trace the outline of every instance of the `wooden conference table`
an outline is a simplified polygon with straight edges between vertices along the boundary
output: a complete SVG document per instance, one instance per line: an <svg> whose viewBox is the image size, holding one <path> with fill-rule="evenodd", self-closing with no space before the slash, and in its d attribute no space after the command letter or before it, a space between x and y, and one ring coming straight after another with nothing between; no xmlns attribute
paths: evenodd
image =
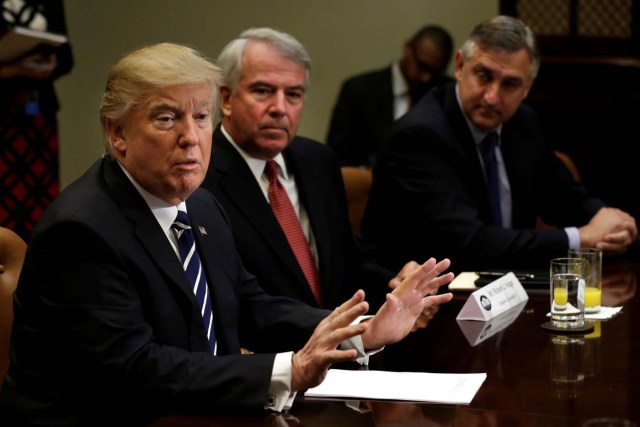
<svg viewBox="0 0 640 427"><path fill-rule="evenodd" d="M546 426L586 426L591 418L620 418L634 421L640 425L640 292L637 288L640 271L640 251L635 247L633 252L620 259L605 260L603 279L603 304L607 306L623 306L622 312L611 319L595 323L595 331L585 336L559 337L544 331L540 326L545 321L549 306L548 294L533 293L516 319L498 333L486 331L487 338L474 338L474 332L466 328L467 336L456 317L468 296L462 293L454 294L454 300L442 306L426 328L411 334L400 343L390 346L372 358L370 369L443 373L487 372L487 378L469 405L420 404L392 401L360 401L360 411L353 409L342 400L312 400L299 393L293 408L288 415L258 417L238 416L170 416L156 422L153 426L320 426L324 427L395 426Z"/></svg>

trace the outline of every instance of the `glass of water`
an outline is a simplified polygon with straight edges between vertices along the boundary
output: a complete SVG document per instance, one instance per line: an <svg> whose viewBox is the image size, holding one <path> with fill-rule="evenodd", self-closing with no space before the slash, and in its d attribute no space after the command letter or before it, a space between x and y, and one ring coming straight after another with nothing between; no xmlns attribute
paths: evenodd
<svg viewBox="0 0 640 427"><path fill-rule="evenodd" d="M582 328L584 325L585 301L585 282L584 278L585 274L586 261L582 258L557 258L550 261L550 294L551 322L554 327L561 329L569 329Z"/></svg>

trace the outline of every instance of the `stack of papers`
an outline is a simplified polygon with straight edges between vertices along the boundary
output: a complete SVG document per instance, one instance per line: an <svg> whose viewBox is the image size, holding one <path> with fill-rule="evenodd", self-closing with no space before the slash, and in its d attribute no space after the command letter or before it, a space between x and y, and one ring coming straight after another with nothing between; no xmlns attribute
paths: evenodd
<svg viewBox="0 0 640 427"><path fill-rule="evenodd" d="M486 373L462 374L446 374L411 372L368 371L364 370L353 371L349 370L330 369L324 381L318 386L307 391L304 396L313 397L324 397L362 399L368 400L375 399L398 400L416 402L422 402L456 404L469 404L486 378Z"/></svg>
<svg viewBox="0 0 640 427"><path fill-rule="evenodd" d="M474 272L460 272L448 286L450 291L474 291L480 288L475 285L475 281L480 277Z"/></svg>
<svg viewBox="0 0 640 427"><path fill-rule="evenodd" d="M458 291L474 291L497 280L510 272L508 271L473 272L465 271L457 274L453 281L448 285L449 290L453 292ZM512 271L518 280L528 292L539 293L549 293L549 283L548 272L534 269L525 271Z"/></svg>

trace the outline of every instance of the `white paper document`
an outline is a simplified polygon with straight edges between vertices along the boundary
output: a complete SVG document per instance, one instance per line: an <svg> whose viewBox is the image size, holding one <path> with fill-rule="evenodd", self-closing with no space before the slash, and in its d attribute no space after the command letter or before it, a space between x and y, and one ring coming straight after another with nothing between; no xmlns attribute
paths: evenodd
<svg viewBox="0 0 640 427"><path fill-rule="evenodd" d="M474 272L460 272L448 286L450 291L474 291L480 288L475 285L475 282L480 276Z"/></svg>
<svg viewBox="0 0 640 427"><path fill-rule="evenodd" d="M330 369L324 381L318 386L307 391L304 396L316 397L400 400L404 401L457 404L469 404L486 378L486 373L460 374L448 374L413 372L365 371L357 371Z"/></svg>

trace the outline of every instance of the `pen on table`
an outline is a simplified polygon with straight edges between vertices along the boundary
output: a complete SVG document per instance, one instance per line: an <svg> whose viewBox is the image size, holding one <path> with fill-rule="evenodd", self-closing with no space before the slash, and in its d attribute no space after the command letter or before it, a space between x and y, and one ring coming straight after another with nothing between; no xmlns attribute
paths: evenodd
<svg viewBox="0 0 640 427"><path fill-rule="evenodd" d="M479 272L475 272L478 276L483 277L501 277L508 273L504 272L497 272L485 271L481 271ZM514 273L514 274L519 280L522 279L535 279L535 275L530 273Z"/></svg>

